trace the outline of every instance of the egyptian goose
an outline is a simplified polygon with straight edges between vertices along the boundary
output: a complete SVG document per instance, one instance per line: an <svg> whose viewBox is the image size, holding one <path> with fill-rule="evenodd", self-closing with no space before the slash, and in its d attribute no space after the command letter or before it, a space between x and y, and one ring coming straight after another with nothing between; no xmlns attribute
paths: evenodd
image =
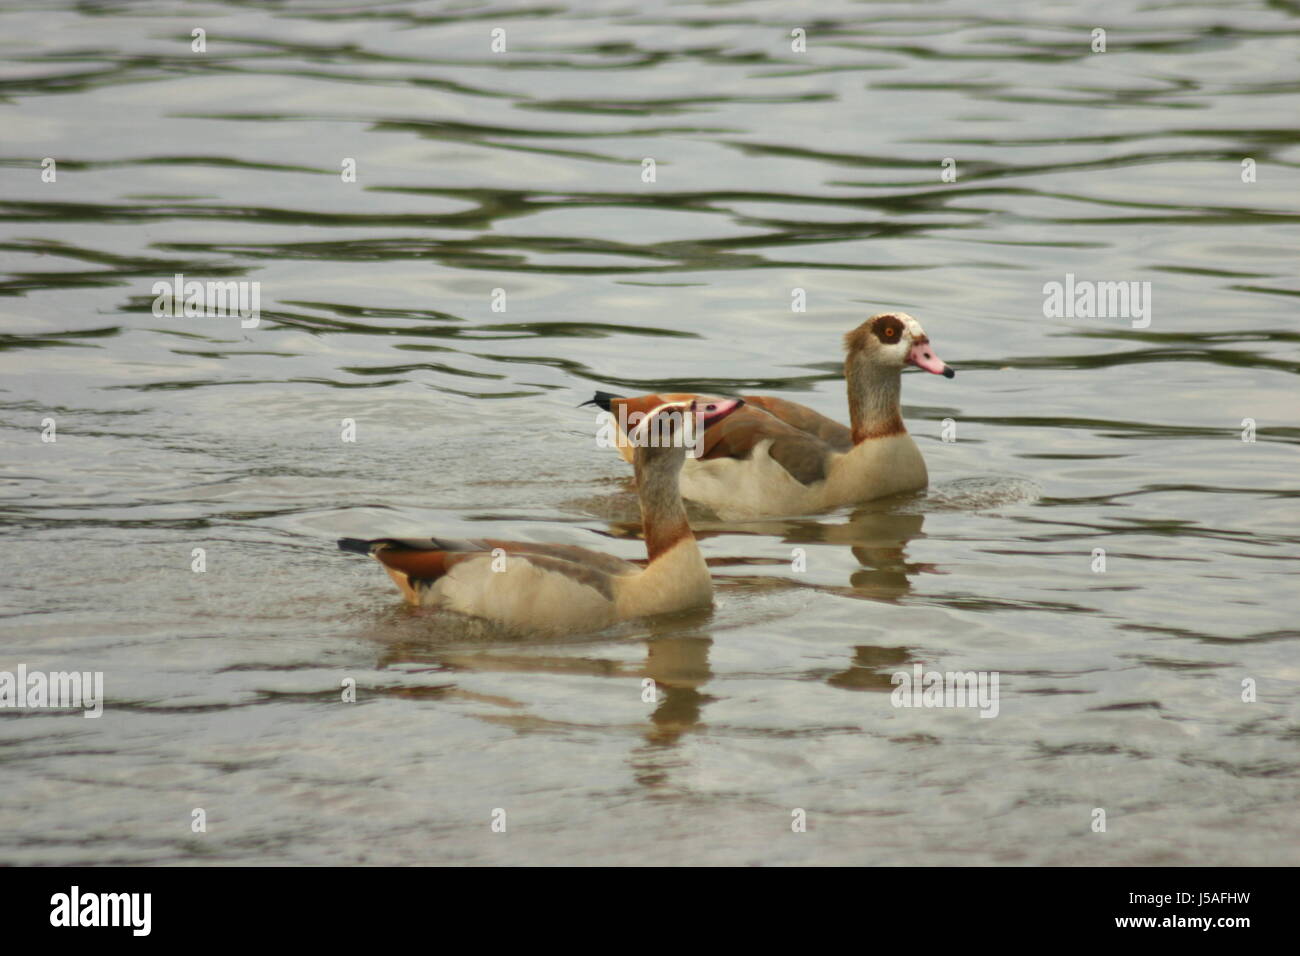
<svg viewBox="0 0 1300 956"><path fill-rule="evenodd" d="M794 515L818 512L927 486L928 476L923 457L904 426L899 407L900 377L905 364L950 378L956 373L934 354L921 324L904 312L876 314L845 336L845 369L851 429L805 406L773 396L743 396L744 408L705 436L701 455L687 462L680 481L683 496L708 506L724 520L765 515ZM614 416L612 441L626 460L631 460L624 435L639 421L638 416L666 402L709 399L687 394L655 394L625 399L599 391L590 402Z"/></svg>
<svg viewBox="0 0 1300 956"><path fill-rule="evenodd" d="M679 476L689 448L696 449L708 431L743 405L743 400L659 402L630 435L649 561L643 566L578 546L495 540L456 540L436 538L339 539L340 550L372 555L382 564L409 603L444 608L518 628L547 631L595 630L621 620L710 605L712 578L688 523L679 488Z"/></svg>

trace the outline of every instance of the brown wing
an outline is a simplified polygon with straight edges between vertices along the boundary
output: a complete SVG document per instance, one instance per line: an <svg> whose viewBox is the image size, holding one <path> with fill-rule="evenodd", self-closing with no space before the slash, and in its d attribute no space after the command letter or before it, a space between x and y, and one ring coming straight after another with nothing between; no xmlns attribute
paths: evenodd
<svg viewBox="0 0 1300 956"><path fill-rule="evenodd" d="M614 556L573 545L503 541L495 539L481 539L481 543L489 549L500 548L510 554L535 555L594 569L609 575L617 575L639 570L638 566Z"/></svg>
<svg viewBox="0 0 1300 956"><path fill-rule="evenodd" d="M851 432L849 428L801 404L770 396L742 396L747 404L760 407L794 428L818 437L837 451L846 452L853 447Z"/></svg>
<svg viewBox="0 0 1300 956"><path fill-rule="evenodd" d="M501 549L508 555L534 555L590 567L604 573L616 575L638 570L635 565L614 556L573 545L511 541L496 539L453 539L428 537L430 538L376 539L370 542L372 554L376 552L375 545L383 545L381 561L388 565L388 557L411 553L424 554L469 555Z"/></svg>
<svg viewBox="0 0 1300 956"><path fill-rule="evenodd" d="M482 554L474 552L455 552L435 550L417 550L387 546L381 544L371 553L385 568L405 575L412 587L416 587L418 582L425 584L435 581L445 575L457 564Z"/></svg>
<svg viewBox="0 0 1300 956"><path fill-rule="evenodd" d="M797 480L806 485L826 479L831 453L848 451L853 446L850 429L803 405L771 396L742 396L746 404L706 431L702 459L727 458L747 459L759 442L770 439L769 455ZM642 396L610 398L608 410L618 418L622 409L624 421L634 424L632 415L639 412L643 415L664 403L696 399L707 401L715 397L683 393L656 393ZM624 459L631 460L631 448L619 447Z"/></svg>
<svg viewBox="0 0 1300 956"><path fill-rule="evenodd" d="M830 457L837 449L817 435L797 428L760 407L751 406L747 403L705 432L703 459L732 458L742 460L749 458L759 443L770 440L768 454L801 484L808 485L826 479L830 464Z"/></svg>
<svg viewBox="0 0 1300 956"><path fill-rule="evenodd" d="M463 561L490 556L492 551L499 548L509 557L525 560L548 571L562 574L612 599L612 577L640 570L638 566L609 555L575 546L485 539L390 538L365 541L346 539L350 545L339 544L346 550L359 551L366 549L382 564L409 600L417 604L419 591L433 583Z"/></svg>

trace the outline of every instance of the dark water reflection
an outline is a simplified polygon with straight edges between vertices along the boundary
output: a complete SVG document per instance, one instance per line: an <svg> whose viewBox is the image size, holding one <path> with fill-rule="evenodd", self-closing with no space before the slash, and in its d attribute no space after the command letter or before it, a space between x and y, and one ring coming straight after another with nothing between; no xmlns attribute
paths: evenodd
<svg viewBox="0 0 1300 956"><path fill-rule="evenodd" d="M0 9L0 444L0 669L103 670L106 715L0 711L0 863L1295 863L1296 825L1296 447L1300 442L1295 270L1299 18L1294 4L998 7L958 0L920 5L567 4L311 3L4 4ZM556 539L642 557L636 509L621 462L592 446L591 389L776 392L846 419L838 353L842 332L884 307L915 313L959 378L906 377L903 409L933 476L929 492L815 518L729 523L695 515L717 586L715 609L569 638L514 635L398 605L383 575L332 550L336 535L438 534ZM914 668L1000 673L1000 714L891 706L892 675ZM153 315L153 283L175 276L260 282L261 322ZM1152 321L1043 317L1043 286L1065 277L1152 283ZM492 809L509 811L508 839L489 830ZM1090 832L1092 808L1107 809L1108 834ZM190 831L192 808L208 810L209 833ZM790 832L792 809L808 811L809 832ZM190 51L193 27L207 29L207 53ZM1108 52L1090 51L1093 28L1108 30ZM507 53L490 52L492 29L506 29ZM791 50L792 28L807 29L807 53Z"/></svg>

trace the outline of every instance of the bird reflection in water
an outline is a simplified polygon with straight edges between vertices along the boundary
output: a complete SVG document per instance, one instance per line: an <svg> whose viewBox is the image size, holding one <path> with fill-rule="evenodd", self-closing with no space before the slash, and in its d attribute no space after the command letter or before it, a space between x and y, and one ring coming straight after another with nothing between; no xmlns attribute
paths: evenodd
<svg viewBox="0 0 1300 956"><path fill-rule="evenodd" d="M707 705L716 699L702 690L714 677L710 662L715 610L703 609L647 619L623 630L625 639L641 639L646 647L642 663L574 653L571 640L519 643L519 635L474 631L474 642L466 642L469 626L435 611L394 609L376 624L386 633L380 668L423 666L451 680L438 688L439 695L495 705L483 718L523 729L563 729L575 725L536 716L523 701L459 689L454 680L456 672L502 672L638 679L641 698L651 707L643 733L651 750L672 747L701 724ZM807 546L806 560L815 573L818 547L847 546L859 565L845 585L816 583L812 574L796 572L787 557L710 557L712 568L755 568L755 572L716 574L717 588L731 595L808 588L855 599L896 603L912 591L912 579L919 573L938 573L933 565L907 561L907 543L921 535L925 517L874 503L860 507L846 520L804 518L736 523L701 521L694 527L698 539L734 535L774 537L791 550ZM852 646L847 667L823 679L831 686L845 690L890 692L892 673L917 659L913 648L862 644ZM654 759L634 759L643 783L651 786L663 769ZM636 521L611 522L606 533L617 538L639 536L640 528ZM609 635L593 635L582 640L606 641ZM550 653L546 648L560 646L568 653ZM398 691L403 696L428 696Z"/></svg>

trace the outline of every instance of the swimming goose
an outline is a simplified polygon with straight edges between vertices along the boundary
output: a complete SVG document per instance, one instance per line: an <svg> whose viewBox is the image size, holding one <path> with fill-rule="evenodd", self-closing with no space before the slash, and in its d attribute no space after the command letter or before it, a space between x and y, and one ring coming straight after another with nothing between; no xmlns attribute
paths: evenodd
<svg viewBox="0 0 1300 956"><path fill-rule="evenodd" d="M766 515L793 515L813 513L925 487L929 479L922 455L903 424L899 406L900 376L905 364L952 379L956 372L935 355L919 322L904 312L877 313L845 336L845 366L851 427L846 427L801 404L771 396L743 396L744 408L704 437L702 454L687 462L680 481L683 496L711 507L724 520ZM624 399L599 391L590 403L614 415L617 434L613 442L625 459L632 460L624 436L641 414L665 402L710 399L686 394L657 394Z"/></svg>
<svg viewBox="0 0 1300 956"><path fill-rule="evenodd" d="M646 567L577 546L487 539L465 540L422 538L339 539L339 549L376 557L411 604L438 607L528 630L595 630L621 620L709 605L711 601L711 575L688 524L678 482L689 444L697 445L706 433L744 404L736 399L699 402L687 399L657 404L633 431L628 441L632 444L648 559Z"/></svg>

